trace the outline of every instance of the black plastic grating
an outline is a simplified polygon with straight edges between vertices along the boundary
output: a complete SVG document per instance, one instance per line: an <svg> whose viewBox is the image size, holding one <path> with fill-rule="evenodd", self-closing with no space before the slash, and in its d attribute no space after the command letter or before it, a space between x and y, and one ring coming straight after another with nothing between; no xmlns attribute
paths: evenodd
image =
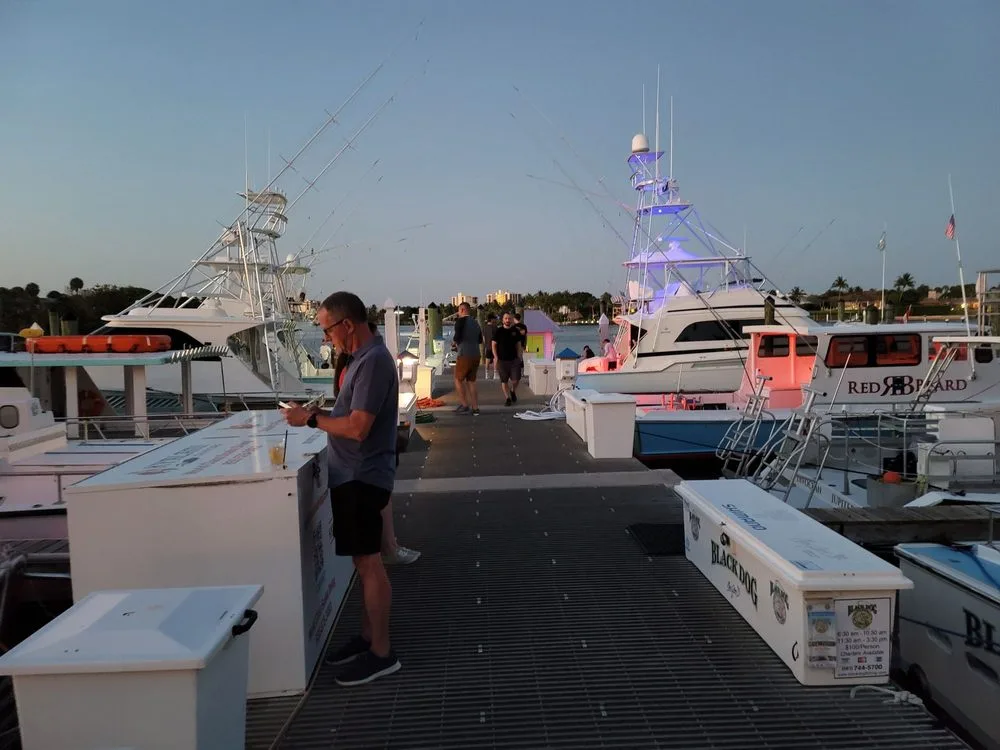
<svg viewBox="0 0 1000 750"><path fill-rule="evenodd" d="M780 660L685 558L644 556L625 529L634 522L679 522L680 504L665 488L630 488L626 490L549 490L396 497L399 540L425 553L414 566L392 569L394 604L393 636L404 670L367 686L343 689L333 682L333 669L324 667L284 740L281 748L532 748L672 748L851 748L904 750L966 748L921 707L884 705L885 696L864 692L851 700L849 688L806 688L798 684ZM353 590L333 640L334 645L357 629L359 591Z"/></svg>

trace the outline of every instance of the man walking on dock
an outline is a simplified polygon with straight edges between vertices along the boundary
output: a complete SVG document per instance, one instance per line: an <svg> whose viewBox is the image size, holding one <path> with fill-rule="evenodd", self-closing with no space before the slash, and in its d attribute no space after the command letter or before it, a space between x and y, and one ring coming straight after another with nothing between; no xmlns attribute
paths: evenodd
<svg viewBox="0 0 1000 750"><path fill-rule="evenodd" d="M361 685L397 671L402 667L390 645L389 624L391 589L382 558L382 511L391 496L395 481L398 396L398 376L396 364L380 336L371 332L367 320L367 309L360 298L349 292L335 292L323 302L316 318L326 338L339 350L350 354L348 370L332 410L328 415L293 404L284 411L287 422L293 426L308 426L328 433L329 481L337 556L351 556L362 586L363 602L361 632L327 660L346 667L335 679L341 685Z"/></svg>
<svg viewBox="0 0 1000 750"><path fill-rule="evenodd" d="M504 313L502 320L502 326L496 330L492 344L498 374L501 382L501 386L505 399L505 405L509 406L517 401L516 391L518 383L521 377L523 350L522 337L520 331L514 326L514 322L510 313Z"/></svg>
<svg viewBox="0 0 1000 750"><path fill-rule="evenodd" d="M483 339L483 335L477 320L471 316L471 306L463 301L458 308L458 315L454 327L453 348L457 349L457 358L454 370L454 378L460 404L455 411L479 415L478 396L476 380L480 362L480 345Z"/></svg>

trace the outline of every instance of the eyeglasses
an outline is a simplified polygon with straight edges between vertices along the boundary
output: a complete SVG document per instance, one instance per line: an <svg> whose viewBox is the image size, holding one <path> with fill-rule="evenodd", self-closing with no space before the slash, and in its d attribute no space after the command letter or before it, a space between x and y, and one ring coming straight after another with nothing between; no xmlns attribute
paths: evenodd
<svg viewBox="0 0 1000 750"><path fill-rule="evenodd" d="M347 319L341 319L322 329L325 336L329 336L331 331L339 325L345 322Z"/></svg>

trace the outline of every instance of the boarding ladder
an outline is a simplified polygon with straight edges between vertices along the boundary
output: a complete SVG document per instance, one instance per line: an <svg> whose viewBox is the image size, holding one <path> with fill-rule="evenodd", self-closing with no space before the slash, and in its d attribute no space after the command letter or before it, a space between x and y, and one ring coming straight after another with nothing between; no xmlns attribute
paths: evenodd
<svg viewBox="0 0 1000 750"><path fill-rule="evenodd" d="M716 457L722 461L722 475L729 478L743 475L748 461L752 458L768 398L764 391L766 384L774 378L756 373L756 383L753 391L746 403L739 419L731 424L721 440L716 452Z"/></svg>
<svg viewBox="0 0 1000 750"><path fill-rule="evenodd" d="M804 385L802 389L807 398L801 409L795 411L776 433L776 438L770 441L761 452L760 465L747 477L755 484L769 491L785 481L784 495L782 499L787 503L792 487L795 485L810 444L821 437L817 430L827 420L813 410L815 398L820 392ZM820 461L820 473L831 448L828 440L828 444Z"/></svg>

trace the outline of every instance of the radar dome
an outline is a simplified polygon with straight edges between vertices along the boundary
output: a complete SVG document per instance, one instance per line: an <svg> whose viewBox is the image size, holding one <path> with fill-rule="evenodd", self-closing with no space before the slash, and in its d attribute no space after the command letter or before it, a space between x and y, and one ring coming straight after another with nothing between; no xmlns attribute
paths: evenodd
<svg viewBox="0 0 1000 750"><path fill-rule="evenodd" d="M639 133L634 136L632 140L632 153L644 153L649 152L649 143L645 134Z"/></svg>

